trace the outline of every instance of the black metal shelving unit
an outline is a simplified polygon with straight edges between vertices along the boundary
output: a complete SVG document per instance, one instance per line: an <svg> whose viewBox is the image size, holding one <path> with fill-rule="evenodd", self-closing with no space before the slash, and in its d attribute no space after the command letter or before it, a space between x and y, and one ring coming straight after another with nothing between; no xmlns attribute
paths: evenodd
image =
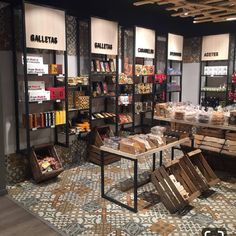
<svg viewBox="0 0 236 236"><path fill-rule="evenodd" d="M90 98L89 115L89 119L90 127L92 132L97 128L105 125L109 125L116 135L118 134L118 126L119 128L118 121L117 111L118 103L118 91L117 93L118 85L118 73L119 60L118 62L119 55L95 54L91 52L91 18L88 22L88 50L89 48L88 55L88 59L89 63L88 67L89 75L89 94ZM112 60L116 69L112 72L107 72L95 71L95 64L94 66L94 70L92 70L92 63L96 62L96 60L100 62L108 62ZM94 95L96 83L106 83L109 93L107 94L102 93L98 95ZM108 117L100 118L96 117L96 114L104 113L102 112L108 113L112 113L115 115L112 117ZM119 36L117 41L119 42ZM105 84L101 84L102 86ZM117 48L119 44L118 43Z"/></svg>
<svg viewBox="0 0 236 236"><path fill-rule="evenodd" d="M182 73L183 63L182 61L170 60L167 59L167 68L166 75L167 73L166 96L166 101L172 102L175 101L181 102L182 100ZM177 74L171 74L170 70L173 69L179 71L179 73ZM172 89L170 88L174 85L174 83L177 88L176 89ZM179 95L174 98L173 97L173 93L176 94L178 94Z"/></svg>
<svg viewBox="0 0 236 236"><path fill-rule="evenodd" d="M135 118L134 94L135 93L134 76L135 69L134 68L135 52L134 43L135 31L133 27L130 28L120 27L120 52L121 69L121 73L123 73L129 81L129 83L125 83L118 80L118 96L131 96L132 98L132 103L125 105L124 104L120 105L118 103L118 108L117 110L118 114L130 115L132 119L132 122L130 122L122 124L118 124L118 131L123 131L121 130L129 131L133 133L134 132L135 124L134 122Z"/></svg>
<svg viewBox="0 0 236 236"><path fill-rule="evenodd" d="M56 64L57 60L57 51L53 50L35 49L27 48L26 43L25 9L25 3L31 3L23 0L19 5L15 5L12 11L12 16L14 16L14 21L12 26L13 42L13 50L14 48L13 57L14 72L15 94L16 125L16 140L17 152L24 151L29 157L31 148L35 143L38 144L38 139L47 136L49 137L50 141L63 146L68 146L69 141L66 137L63 143L58 141L58 133L62 131L68 132L68 106L67 99L63 100L53 100L42 102L29 102L28 85L28 81L45 81L46 87L65 87L65 99L67 96L67 72L68 74L67 65L67 50L58 52L63 56L64 70L63 74L58 75L54 74L28 74L27 65L27 56L40 56L49 64ZM65 124L61 125L55 125L43 128L39 127L30 128L29 121L29 113L37 113L51 111L57 111L60 110L65 110ZM64 79L64 84L63 86L58 81L59 77ZM53 129L53 134L52 132L41 134L44 130L48 130ZM25 125L23 128L21 117L24 116L25 121ZM18 86L23 83L22 89ZM32 139L33 133L36 133L34 138Z"/></svg>
<svg viewBox="0 0 236 236"><path fill-rule="evenodd" d="M229 87L228 104L232 105L235 104L236 104L236 83L235 78L233 78L235 74L235 70L236 54L236 47L235 49L236 43L236 34L232 35L231 36L231 48L233 48L233 50L231 50L231 63L233 63L232 68L232 73L233 74L229 75Z"/></svg>
<svg viewBox="0 0 236 236"><path fill-rule="evenodd" d="M155 93L155 104L158 103L166 102L166 98L167 80L167 75L166 77L167 69L167 59L166 61L167 55L167 35L156 35L156 57L155 76L155 84L154 82L155 89L154 87Z"/></svg>
<svg viewBox="0 0 236 236"><path fill-rule="evenodd" d="M142 102L144 105L144 102L150 103L150 110L140 112L139 114L135 113L134 118L134 124L137 131L137 132L141 131L142 133L149 132L153 124L154 113L155 93L155 83L156 61L156 40L155 42L155 54L153 59L149 58L140 58L136 56L136 55L134 50L134 63L133 68L134 66L134 84L136 85L140 83L148 84L152 84L152 88L151 93L143 94L137 94L135 90L134 93L134 103L137 102ZM153 66L154 70L153 69L153 74L145 75L137 75L135 67L136 64L146 65L150 65ZM134 35L134 45L136 45L136 35ZM134 29L134 33L136 33L136 26L135 25ZM139 118L140 120L139 124L136 123ZM156 31L155 33L155 40L156 38Z"/></svg>
<svg viewBox="0 0 236 236"><path fill-rule="evenodd" d="M234 47L235 43L235 37L232 35L230 35L229 51L229 55L228 60L215 60L201 61L200 66L200 79L199 100L199 104L203 105L204 106L211 106L215 107L219 105L225 106L229 104L230 103L229 98L229 93L232 85L231 78L232 75L235 67L234 63L235 59L235 51ZM221 74L223 75L218 74L206 75L204 72L204 68L208 66L223 66L227 67L227 73Z"/></svg>
<svg viewBox="0 0 236 236"><path fill-rule="evenodd" d="M182 100L182 81L183 65L183 61L181 60L170 60L167 53L166 62L166 73L167 77L166 82L166 101L169 102L181 102ZM168 38L169 40L169 33L167 36L167 52L169 51ZM175 87L174 88L174 89L171 88Z"/></svg>

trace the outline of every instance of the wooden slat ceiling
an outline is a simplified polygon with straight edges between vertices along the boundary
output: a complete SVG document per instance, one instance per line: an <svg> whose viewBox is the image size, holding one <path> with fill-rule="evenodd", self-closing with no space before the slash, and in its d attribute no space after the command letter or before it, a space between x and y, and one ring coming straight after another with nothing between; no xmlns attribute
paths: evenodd
<svg viewBox="0 0 236 236"><path fill-rule="evenodd" d="M162 5L166 6L166 11L172 11L171 17L182 17L184 18L189 17L193 17L193 23L216 22L222 22L227 21L236 20L236 0L223 0L225 1L219 0L174 0L170 1L166 0L142 0L134 2L134 6L139 6L149 4L155 4Z"/></svg>

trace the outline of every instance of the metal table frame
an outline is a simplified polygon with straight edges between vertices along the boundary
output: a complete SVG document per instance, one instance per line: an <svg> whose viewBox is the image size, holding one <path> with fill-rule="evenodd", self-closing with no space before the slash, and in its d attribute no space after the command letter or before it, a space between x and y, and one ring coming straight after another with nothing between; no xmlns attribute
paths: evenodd
<svg viewBox="0 0 236 236"><path fill-rule="evenodd" d="M156 153L160 152L160 161L159 165L162 166L163 151L168 149L171 148L172 150L171 159L173 160L174 159L173 148L177 145L181 144L190 140L189 138L185 138L174 142L152 150L146 152L141 154L135 155L130 154L116 150L109 148L108 148L104 146L100 147L101 153L101 197L110 201L133 212L137 213L138 211L138 192L137 194L138 186L138 160L141 156L142 157L149 155L152 155L152 170L154 171L156 168ZM105 176L104 153L109 153L120 157L121 158L135 162L134 163L134 184L133 188L134 200L134 206L132 207L121 202L111 197L106 195L105 190Z"/></svg>

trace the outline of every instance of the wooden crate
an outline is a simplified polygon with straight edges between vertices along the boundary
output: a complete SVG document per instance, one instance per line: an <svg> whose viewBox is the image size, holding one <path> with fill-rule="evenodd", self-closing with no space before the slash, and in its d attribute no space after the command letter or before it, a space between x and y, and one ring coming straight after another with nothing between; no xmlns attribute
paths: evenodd
<svg viewBox="0 0 236 236"><path fill-rule="evenodd" d="M93 142L95 146L99 147L103 145L103 140L102 136L105 135L108 137L111 137L109 136L113 135L112 131L109 126L102 126L98 127L93 131L94 135L94 140Z"/></svg>
<svg viewBox="0 0 236 236"><path fill-rule="evenodd" d="M207 162L202 154L201 150L199 149L196 150L191 152L187 154L192 163L201 175L202 175L203 179L208 186L212 186L220 182L219 178L217 178L217 177Z"/></svg>
<svg viewBox="0 0 236 236"><path fill-rule="evenodd" d="M225 134L224 130L217 129L211 128L201 128L203 127L197 129L197 134L205 136L208 136L217 138L224 139L225 135Z"/></svg>
<svg viewBox="0 0 236 236"><path fill-rule="evenodd" d="M200 177L193 166L190 161L186 161L187 157L184 157L179 160L175 160L170 162L166 165L159 168L152 173L151 179L157 190L165 207L171 212L169 213L175 213L182 210L184 208L193 200L198 197L201 193L201 188L196 183L200 178L200 184L204 184ZM174 175L176 179L184 188L189 194L188 198L186 199L182 196L177 188L171 180L169 175Z"/></svg>
<svg viewBox="0 0 236 236"><path fill-rule="evenodd" d="M183 158L169 162L165 167L169 175L172 174L174 175L177 181L181 183L181 184L184 188L189 194L188 202L192 201L194 199L199 196L200 196L200 192L196 185L194 182L195 177L196 179L197 173L190 161L189 160L190 164L181 159L185 158L183 156ZM192 174L194 171L194 174L190 176L190 172Z"/></svg>
<svg viewBox="0 0 236 236"><path fill-rule="evenodd" d="M183 168L187 175L191 180L195 187L199 192L203 192L209 189L209 187L203 180L196 170L194 166L187 156L185 156L180 159L180 164L182 168Z"/></svg>
<svg viewBox="0 0 236 236"><path fill-rule="evenodd" d="M97 165L101 166L101 152L100 148L99 148L94 145L90 145L89 150L89 161ZM104 153L104 165L107 165L115 162L120 161L120 157L108 153Z"/></svg>
<svg viewBox="0 0 236 236"><path fill-rule="evenodd" d="M205 136L202 141L200 145L199 144L199 148L205 150L214 152L219 153L220 153L224 145L225 141L225 139L222 139L213 137Z"/></svg>
<svg viewBox="0 0 236 236"><path fill-rule="evenodd" d="M225 135L225 139L227 140L236 141L236 132L234 131L226 131Z"/></svg>
<svg viewBox="0 0 236 236"><path fill-rule="evenodd" d="M222 150L221 153L222 154L234 157L236 157L236 141L228 140L226 140Z"/></svg>
<svg viewBox="0 0 236 236"><path fill-rule="evenodd" d="M45 144L41 145L33 146L31 150L30 161L33 176L34 180L38 183L44 181L57 177L62 171L63 173L63 169L61 161L58 155L54 146L55 145L49 144ZM39 158L39 154L40 156L44 155L48 155L53 157L57 159L59 163L60 167L59 169L44 173L41 170L38 162Z"/></svg>
<svg viewBox="0 0 236 236"><path fill-rule="evenodd" d="M156 188L164 205L169 211L172 214L183 209L188 205L188 201L184 199L177 189L174 184L171 180L164 166L161 166L152 173L151 178L152 182Z"/></svg>

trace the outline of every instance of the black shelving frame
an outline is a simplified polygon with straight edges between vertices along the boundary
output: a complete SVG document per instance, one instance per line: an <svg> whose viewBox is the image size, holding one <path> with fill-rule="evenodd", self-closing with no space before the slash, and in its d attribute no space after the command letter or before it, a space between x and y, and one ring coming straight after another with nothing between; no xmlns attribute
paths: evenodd
<svg viewBox="0 0 236 236"><path fill-rule="evenodd" d="M146 131L142 128L148 127L146 128L150 128L153 126L155 100L155 83L156 63L156 31L152 29L149 30L153 30L155 33L155 43L154 50L155 50L154 54L154 58L152 58L152 65L154 65L154 74L152 75L147 76L147 75L140 75L141 79L142 77L142 83L143 81L145 76L147 77L151 77L152 76L152 93L150 94L135 94L135 87L134 90L134 95L133 100L135 105L136 99L136 97L141 95L141 102L145 101L144 100L143 96L151 96L151 99L148 101L152 102L152 108L150 111L144 112L140 112L139 114L135 114L135 108L134 111L134 131L137 127L137 129L141 128L141 131L144 132ZM151 61L151 58L147 58L143 57L142 58L138 57L136 57L136 52L135 48L136 42L136 27L141 27L137 25L135 26L134 27L134 51L133 70L133 75L134 87L135 85L135 78L137 78L136 74L135 73L135 66L138 59L143 59L143 61L144 63L145 59L150 59ZM148 122L148 124L144 125L144 120L145 116L147 113L151 113L151 122ZM139 115L140 115L140 125L136 125L136 116ZM150 28L145 28L148 29Z"/></svg>
<svg viewBox="0 0 236 236"><path fill-rule="evenodd" d="M167 75L166 82L166 101L168 102L172 102L172 94L174 93L178 93L179 101L177 102L181 102L182 100L182 84L183 66L183 59L181 60L170 60L168 57L168 34L167 37L167 48L166 67L166 77ZM177 81L178 80L179 83L178 83L180 87L180 90L174 91L168 91L167 83L168 84L173 82L173 77L175 77ZM174 63L175 64L179 64L180 74L174 74L172 75L168 73L168 68L173 68Z"/></svg>
<svg viewBox="0 0 236 236"><path fill-rule="evenodd" d="M26 145L26 149L22 149L20 146L21 142L20 131L21 127L20 126L20 120L19 115L20 117L19 104L18 80L17 55L17 42L15 30L16 30L16 22L13 20L12 26L13 44L13 63L14 67L13 71L14 75L14 80L15 88L14 86L15 94L15 110L16 132L16 146L17 152L22 152L26 153L29 158L31 150L31 141L32 141L30 136L33 129L30 129L29 124L29 119L30 105L28 91L28 82L31 76L39 76L37 75L31 75L27 73L27 58L28 52L32 48L27 48L26 43L25 13L25 3L30 3L32 2L23 0L18 4L14 5L12 8L12 16L15 20L15 10L20 10L21 14L19 21L20 21L22 36L20 44L22 51L21 55L23 56L23 71L24 93L25 125ZM64 59L64 73L63 78L64 76L65 90L65 98L67 98L68 87L67 82L68 70L67 65L68 67L67 50L67 32L65 32L66 38L65 40L66 44L66 49L63 53ZM55 140L55 144L68 147L69 141L67 137L66 138L65 143L60 143L58 140L58 130L56 125L54 134ZM65 125L63 125L67 134L68 130L68 106L67 99L65 99L65 103L66 121ZM43 73L42 78L46 76L49 77L53 76L54 80L53 79L54 87L57 86L57 75L47 75ZM53 63L56 63L56 50L46 50L53 54ZM61 10L61 9L50 7L52 6L44 6L46 5L31 3L33 4L39 6ZM38 132L43 129L38 128L37 131ZM66 24L66 17L65 18L65 26ZM66 16L66 12L63 10ZM39 49L42 51L45 49ZM36 53L30 53L33 54L38 54Z"/></svg>
<svg viewBox="0 0 236 236"><path fill-rule="evenodd" d="M132 96L132 104L128 104L131 109L130 115L131 113L132 115L132 122L120 125L118 125L118 131L120 127L123 130L127 130L132 132L133 133L134 133L135 127L135 104L134 100L135 90L134 78L135 70L134 66L135 56L135 28L133 27L125 28L127 27L121 27L121 56L122 54L121 63L121 70L122 74L124 72L125 56L125 49L126 51L125 44L125 31L129 31L132 32L133 37L132 40L132 56L130 57L132 60L132 76L130 76L128 77L132 79L132 84L128 84L128 86L131 86L132 90L133 91L129 94ZM118 94L120 91L120 87L125 85L123 84L119 84L119 80L118 83ZM131 128L126 126L130 126L131 124ZM118 96L120 95L119 93Z"/></svg>
<svg viewBox="0 0 236 236"><path fill-rule="evenodd" d="M156 37L155 58L156 62L155 69L155 75L158 75L159 73L163 74L164 77L164 74L166 78L164 79L163 80L162 84L158 83L158 79L155 78L155 82L154 84L155 88L154 93L155 91L155 102L154 107L155 105L156 104L166 102L166 97L167 83L167 59L168 41L168 34L157 35L157 33L156 32ZM163 55L158 54L158 49L160 42L158 39L158 37L163 38L162 41L163 44L165 44L164 47L165 54ZM159 70L159 66L158 63L164 63L164 66L163 70ZM159 89L157 89L157 87L159 84Z"/></svg>
<svg viewBox="0 0 236 236"><path fill-rule="evenodd" d="M115 125L115 135L119 134L118 133L118 126L119 128L118 120L118 116L117 112L118 106L118 95L117 88L118 90L119 62L119 34L118 32L117 39L118 40L117 47L117 55L99 54L95 54L91 52L91 18L87 21L88 23L88 39L89 45L88 49L89 61L89 67L88 65L89 71L89 98L90 96L89 105L89 120L91 132L93 133L94 129L106 125ZM114 98L115 100L115 114L116 116L112 119L116 118L114 123L105 122L110 118L92 119L93 113L92 114L93 104L93 100L98 99L104 99L104 105L105 111L103 112L107 112L107 99L111 99L109 98ZM106 96L93 97L92 93L93 91L93 78L97 77L98 78L112 77L114 76L116 77L114 85L115 85L115 95L113 96L106 95ZM115 72L113 73L109 73L103 72L105 73L100 73L92 72L91 65L92 60L96 58L101 60L101 57L104 61L108 61L107 60L110 56L115 57L115 61L116 63L115 68ZM94 16L93 17L100 19L111 21L110 19L105 19L100 17ZM98 124L97 126L96 123L98 121L104 121L102 125ZM91 137L94 135L90 135L90 144L92 141ZM119 29L119 23L118 25L118 31Z"/></svg>
<svg viewBox="0 0 236 236"><path fill-rule="evenodd" d="M231 80L232 73L234 72L235 68L235 48L236 36L230 34L229 48L228 51L228 59L226 60L211 60L203 61L201 60L200 65L200 69L199 90L199 103L200 105L202 103L202 99L208 97L209 93L211 98L212 95L217 96L217 94L224 94L225 98L225 99L219 101L224 103L226 106L230 104L229 97L229 93L231 85L232 85ZM225 78L226 90L224 91L202 91L203 80L205 77L205 86L207 87L209 80L213 80L219 78ZM227 66L227 75L213 75L215 76L204 75L204 67L207 66ZM233 55L231 55L232 49L233 46ZM201 49L201 59L202 57L202 47Z"/></svg>

